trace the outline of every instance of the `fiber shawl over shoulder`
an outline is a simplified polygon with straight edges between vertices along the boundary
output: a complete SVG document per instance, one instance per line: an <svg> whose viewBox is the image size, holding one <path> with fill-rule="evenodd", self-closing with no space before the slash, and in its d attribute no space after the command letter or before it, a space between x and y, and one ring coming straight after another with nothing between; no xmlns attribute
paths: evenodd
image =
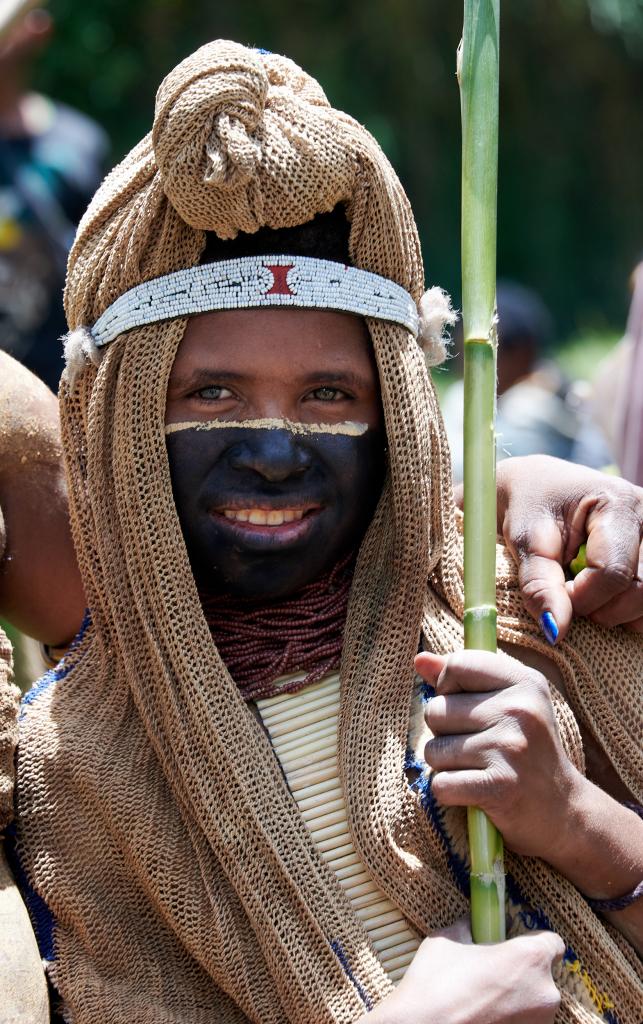
<svg viewBox="0 0 643 1024"><path fill-rule="evenodd" d="M25 710L19 760L19 852L28 877L54 916L51 974L73 1024L252 1021L267 1024L353 1021L391 989L363 927L316 851L264 734L241 697L213 644L199 601L174 507L163 432L166 387L186 321L176 319L123 334L62 387L61 404L74 534L92 620L58 674L42 687ZM331 108L319 86L289 60L221 41L205 46L172 71L159 90L153 130L109 176L83 219L70 261L66 306L71 329L90 325L120 294L143 281L198 263L208 230L225 239L261 228L295 226L344 203L353 265L387 276L421 299L423 272L417 234L407 197L374 139L355 120ZM461 549L452 502L449 455L436 399L419 346L405 328L368 320L379 371L391 465L379 506L361 548L351 594L341 670L340 775L356 849L378 885L421 933L449 923L467 908L461 882L463 822L460 813L439 812L409 788L404 772L414 654L422 631L430 648L446 652L462 645ZM642 1003L635 958L625 942L604 927L571 885L539 862L512 857L514 931L546 920L565 937L569 954L558 979L565 991L561 1020L635 1023ZM638 640L578 623L569 642L555 652L577 714L592 727L627 786L641 799L643 786L636 690L642 660ZM518 596L513 568L500 552L501 636L534 647L541 644ZM582 767L582 749L574 717L558 700L562 736L575 763Z"/></svg>

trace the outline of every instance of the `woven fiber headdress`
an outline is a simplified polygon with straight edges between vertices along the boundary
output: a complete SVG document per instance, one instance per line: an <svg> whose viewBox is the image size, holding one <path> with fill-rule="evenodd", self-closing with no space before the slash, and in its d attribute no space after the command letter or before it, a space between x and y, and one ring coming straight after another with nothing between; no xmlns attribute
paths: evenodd
<svg viewBox="0 0 643 1024"><path fill-rule="evenodd" d="M19 849L28 876L54 917L52 975L73 1024L254 1021L269 1024L353 1021L391 989L364 928L314 847L266 738L218 655L202 612L173 501L163 430L167 381L187 320L177 317L128 329L98 351L86 332L72 354L74 371L62 385L61 406L74 535L92 620L59 671L25 709L19 766ZM397 284L419 304L424 285L418 237L407 198L375 139L352 118L331 108L318 84L287 59L221 41L205 46L178 66L159 88L153 130L107 178L82 221L70 260L65 306L71 331L89 328L130 288L198 264L208 230L227 240L259 229L293 227L343 203L350 226L350 264ZM461 554L451 494L450 462L439 411L421 349L409 326L367 316L379 372L391 464L382 497L359 554L345 632L339 735L339 771L355 846L379 887L421 932L449 923L467 907L452 862L464 855L460 812L442 813L440 830L407 784L404 771L414 657L422 631L432 650L447 651L461 645ZM632 954L606 930L571 886L540 863L515 858L509 863L515 882L514 928L523 928L528 904L560 931L598 993L616 1006L621 1024L634 1024L641 999ZM641 798L641 765L634 721L623 713L636 688L637 643L623 635L609 645L603 633L583 623L556 655L572 698L599 735L623 779ZM501 557L501 637L538 648L536 631L519 601L511 564ZM563 1021L595 1020L598 1005L577 971L562 967ZM582 752L573 716L559 700L561 731L570 755L582 768Z"/></svg>

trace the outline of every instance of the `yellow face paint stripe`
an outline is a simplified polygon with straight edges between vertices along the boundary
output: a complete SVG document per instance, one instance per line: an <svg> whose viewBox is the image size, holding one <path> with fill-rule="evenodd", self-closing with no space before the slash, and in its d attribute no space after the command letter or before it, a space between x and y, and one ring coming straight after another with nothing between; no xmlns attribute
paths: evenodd
<svg viewBox="0 0 643 1024"><path fill-rule="evenodd" d="M165 436L181 431L190 429L203 431L215 429L233 428L254 429L284 429L299 435L321 434L351 436L361 436L368 430L368 424L350 421L330 424L317 424L301 423L279 418L264 418L241 421L212 420L208 421L195 421L172 423L165 426Z"/></svg>

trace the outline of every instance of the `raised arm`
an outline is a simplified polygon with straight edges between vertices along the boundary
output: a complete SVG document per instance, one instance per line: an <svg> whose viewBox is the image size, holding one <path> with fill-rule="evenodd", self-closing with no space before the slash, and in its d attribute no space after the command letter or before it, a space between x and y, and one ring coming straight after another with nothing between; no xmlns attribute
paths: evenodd
<svg viewBox="0 0 643 1024"><path fill-rule="evenodd" d="M553 616L559 639L564 639L573 616L586 616L602 626L624 625L635 632L643 632L643 583L639 577L639 567L643 553L643 489L619 478L548 456L528 456L508 459L498 464L498 530L518 565L520 586L528 609L538 622L546 611ZM572 581L566 578L565 569L587 539L587 567ZM547 630L545 636L554 643L556 636ZM461 503L462 493L456 493L456 500Z"/></svg>
<svg viewBox="0 0 643 1024"><path fill-rule="evenodd" d="M70 642L80 626L84 608L84 597L69 528L66 490L59 431L57 399L41 381L4 352L0 352L0 615L28 635L54 646Z"/></svg>

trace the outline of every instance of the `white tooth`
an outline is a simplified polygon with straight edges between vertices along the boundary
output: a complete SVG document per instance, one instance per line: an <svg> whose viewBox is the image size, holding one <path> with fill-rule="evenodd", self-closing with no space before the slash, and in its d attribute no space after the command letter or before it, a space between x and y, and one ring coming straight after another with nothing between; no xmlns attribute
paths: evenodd
<svg viewBox="0 0 643 1024"><path fill-rule="evenodd" d="M302 519L304 514L303 510L293 510L294 519L296 520L300 520Z"/></svg>
<svg viewBox="0 0 643 1024"><path fill-rule="evenodd" d="M236 512L233 510L224 510L224 514L226 518L231 519L235 519L236 517Z"/></svg>
<svg viewBox="0 0 643 1024"><path fill-rule="evenodd" d="M235 514L235 518L237 521L246 522L249 520L249 515L248 511L244 510L236 510Z"/></svg>
<svg viewBox="0 0 643 1024"><path fill-rule="evenodd" d="M263 510L258 509L254 509L250 511L248 517L248 521L253 524L262 525L267 525L267 513Z"/></svg>
<svg viewBox="0 0 643 1024"><path fill-rule="evenodd" d="M282 510L272 510L267 513L267 525L275 526L284 524L285 517Z"/></svg>
<svg viewBox="0 0 643 1024"><path fill-rule="evenodd" d="M283 510L283 516L284 522L288 523L292 522L295 518L295 512L292 510Z"/></svg>

